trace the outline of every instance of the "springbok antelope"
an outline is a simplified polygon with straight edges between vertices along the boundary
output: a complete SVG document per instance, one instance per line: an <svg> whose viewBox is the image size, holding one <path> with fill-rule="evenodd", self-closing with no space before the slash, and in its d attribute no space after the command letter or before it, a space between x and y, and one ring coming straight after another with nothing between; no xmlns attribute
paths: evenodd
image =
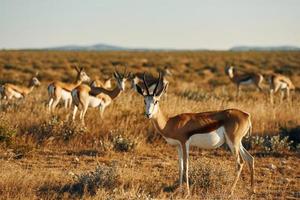
<svg viewBox="0 0 300 200"><path fill-rule="evenodd" d="M249 167L251 172L251 185L254 192L254 159L246 149L242 145L242 139L248 132L250 135L252 127L249 114L236 109L229 109L220 111L216 111L199 113L185 113L177 115L173 117L166 117L159 107L159 102L161 97L165 92L168 84L163 84L161 77L161 75L154 89L153 93L150 93L144 76L143 82L146 90L146 94L144 94L143 89L137 85L137 89L140 94L143 95L145 104L145 116L150 119L154 127L165 139L169 144L177 146L178 150L180 175L179 178L180 186L182 186L183 178L186 183L187 189L189 194L188 168L189 146L195 146L206 149L213 149L219 147L226 142L235 158L237 166L236 176L231 189L231 195L232 195L245 161Z"/></svg>
<svg viewBox="0 0 300 200"><path fill-rule="evenodd" d="M93 80L90 85L92 87L99 87L103 88L108 89L112 87L111 80L111 78L108 79L106 79L103 83L101 80L97 79Z"/></svg>
<svg viewBox="0 0 300 200"><path fill-rule="evenodd" d="M79 69L76 65L74 68L76 70L77 74L76 80L75 83L66 83L58 81L53 82L49 84L48 89L49 99L48 108L49 106L49 111L53 111L61 99L63 99L65 103L65 108L70 107L71 107L72 101L71 91L78 86L83 82L89 82L90 80L89 76L86 73L83 68Z"/></svg>
<svg viewBox="0 0 300 200"><path fill-rule="evenodd" d="M10 100L13 98L20 99L18 98L23 98L29 94L30 93L31 93L35 86L39 86L40 84L40 82L37 77L38 75L38 73L36 73L36 75L30 79L28 87L24 86L20 86L13 84L7 83L1 86L0 88L1 98L3 99Z"/></svg>
<svg viewBox="0 0 300 200"><path fill-rule="evenodd" d="M286 93L286 97L289 101L290 90L294 90L295 88L295 87L292 82L288 77L278 74L272 74L269 79L270 89L270 100L272 104L274 103L273 96L280 88L281 92L281 96L280 101L282 101L285 95L284 94L284 90Z"/></svg>
<svg viewBox="0 0 300 200"><path fill-rule="evenodd" d="M245 73L240 75L235 73L235 70L233 66L231 66L225 68L225 72L229 77L232 82L237 85L237 91L236 95L238 98L240 90L240 85L245 85L254 84L260 91L264 91L262 89L262 85L263 77L261 74L257 73Z"/></svg>
<svg viewBox="0 0 300 200"><path fill-rule="evenodd" d="M117 82L117 86L112 90L108 90L104 88L98 87L90 87L86 85L80 85L74 89L73 89L71 93L74 105L73 116L73 122L75 119L78 108L79 109L81 110L80 116L80 120L81 118L83 124L85 124L84 119L85 115L87 111L88 107L98 107L99 109L101 118L103 118L103 114L106 107L111 104L111 102L119 96L125 89L125 84L128 77L128 73L126 76L126 70L123 75L122 73L121 75L118 71L115 71L114 76Z"/></svg>

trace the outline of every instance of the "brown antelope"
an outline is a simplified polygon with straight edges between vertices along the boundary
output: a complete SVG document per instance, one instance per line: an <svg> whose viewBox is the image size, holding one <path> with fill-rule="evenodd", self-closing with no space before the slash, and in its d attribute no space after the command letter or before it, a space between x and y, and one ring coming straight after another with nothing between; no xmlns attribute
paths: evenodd
<svg viewBox="0 0 300 200"><path fill-rule="evenodd" d="M235 73L235 70L233 66L230 66L225 69L226 74L228 75L230 79L237 87L237 91L236 95L238 98L240 90L240 85L245 85L254 84L260 91L264 91L262 89L262 85L263 77L261 74L257 73L249 73L239 74Z"/></svg>
<svg viewBox="0 0 300 200"><path fill-rule="evenodd" d="M125 90L125 84L128 77L128 76L125 71L123 75L121 74L117 71L115 71L114 76L117 82L117 86L112 90L108 90L104 88L98 87L90 87L86 85L80 85L74 89L73 89L71 93L73 101L74 106L73 115L73 122L75 119L78 108L79 109L81 110L80 116L80 120L81 118L83 124L85 124L84 122L84 118L87 111L88 107L93 107L93 108L97 107L99 108L101 119L103 116L103 114L106 107Z"/></svg>
<svg viewBox="0 0 300 200"><path fill-rule="evenodd" d="M225 143L228 145L235 158L237 166L236 176L231 189L231 196L238 180L245 161L249 167L251 172L251 185L254 192L254 159L246 149L242 145L242 139L247 133L251 134L251 122L249 114L236 109L229 109L225 110L199 113L185 113L177 115L173 117L166 117L158 105L161 97L165 92L168 84L163 84L161 76L154 89L153 93L149 93L148 85L145 76L143 80L146 91L145 95L142 88L137 85L137 89L140 94L143 95L145 104L145 116L150 119L154 127L165 139L169 144L177 146L179 158L179 168L180 172L179 181L181 187L183 180L186 182L187 189L189 194L188 168L189 146L195 146L206 149L215 149Z"/></svg>
<svg viewBox="0 0 300 200"><path fill-rule="evenodd" d="M99 87L103 88L108 89L112 87L111 80L111 78L108 79L106 79L103 83L101 80L97 79L93 80L90 85L92 87Z"/></svg>
<svg viewBox="0 0 300 200"><path fill-rule="evenodd" d="M272 74L269 79L270 89L270 100L272 104L274 103L273 96L279 90L281 90L281 96L280 101L282 101L285 95L284 94L284 90L286 94L286 97L289 101L290 90L294 90L295 88L295 87L292 82L288 77L278 74Z"/></svg>
<svg viewBox="0 0 300 200"><path fill-rule="evenodd" d="M23 98L29 94L30 93L31 93L35 86L39 86L40 84L40 82L37 77L38 75L38 73L36 73L36 75L30 79L28 87L24 86L20 86L13 84L7 83L1 86L0 88L1 98L3 99L10 100L13 98L20 99L18 98Z"/></svg>
<svg viewBox="0 0 300 200"><path fill-rule="evenodd" d="M83 82L89 82L90 80L89 76L86 73L83 68L79 69L76 65L74 68L76 70L77 74L76 80L75 83L66 83L58 81L53 82L49 84L48 89L49 99L48 108L49 106L49 111L53 111L61 99L63 99L65 103L65 108L70 107L71 107L72 101L71 91L78 86Z"/></svg>

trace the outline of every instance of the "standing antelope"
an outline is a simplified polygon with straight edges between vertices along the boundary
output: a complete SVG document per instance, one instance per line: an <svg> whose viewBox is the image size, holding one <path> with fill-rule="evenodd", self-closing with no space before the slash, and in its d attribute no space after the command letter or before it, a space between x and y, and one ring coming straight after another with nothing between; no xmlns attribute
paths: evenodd
<svg viewBox="0 0 300 200"><path fill-rule="evenodd" d="M20 86L8 83L5 84L0 87L1 98L3 99L10 100L13 98L20 99L18 98L23 98L30 93L31 93L35 86L39 86L40 84L40 82L37 77L38 75L38 73L36 73L36 75L30 79L28 87L24 86Z"/></svg>
<svg viewBox="0 0 300 200"><path fill-rule="evenodd" d="M235 73L235 70L233 66L232 66L225 68L225 73L229 76L230 80L237 86L237 91L236 95L238 98L240 90L240 85L245 85L254 84L260 91L264 91L262 89L262 85L263 77L261 74L257 73L245 73L240 75Z"/></svg>
<svg viewBox="0 0 300 200"><path fill-rule="evenodd" d="M295 88L295 87L292 82L288 77L278 74L274 74L269 78L270 90L270 100L272 104L274 103L273 96L280 88L281 92L281 96L280 101L282 101L284 97L284 90L286 93L286 97L289 101L289 98L290 90L294 90Z"/></svg>
<svg viewBox="0 0 300 200"><path fill-rule="evenodd" d="M70 107L71 107L72 101L71 91L78 86L83 82L88 82L90 79L88 75L86 73L83 68L79 69L76 65L74 68L76 70L77 74L77 75L75 83L66 83L58 81L53 82L49 84L48 89L49 99L48 108L49 106L49 111L53 111L61 99L63 99L65 103L65 108Z"/></svg>
<svg viewBox="0 0 300 200"><path fill-rule="evenodd" d="M150 119L154 127L165 139L169 144L177 146L178 150L180 175L179 177L180 185L181 187L184 178L185 180L188 192L189 194L188 168L189 146L195 146L206 149L214 149L226 143L229 147L236 160L237 167L237 171L235 179L231 188L231 195L232 195L245 161L249 167L251 172L251 186L254 191L254 159L250 154L243 146L241 141L246 134L251 132L251 122L249 114L236 109L229 109L220 111L216 111L199 113L185 113L177 115L173 117L166 117L159 107L159 102L161 97L165 92L168 84L163 84L161 77L161 75L156 85L152 94L150 94L147 83L144 76L143 82L146 90L146 94L144 94L143 89L137 85L137 89L140 94L143 95L145 104L145 116Z"/></svg>
<svg viewBox="0 0 300 200"><path fill-rule="evenodd" d="M111 78L108 79L106 79L103 83L101 80L97 79L93 80L90 85L92 87L101 87L107 89L111 88L112 87L111 82Z"/></svg>
<svg viewBox="0 0 300 200"><path fill-rule="evenodd" d="M100 115L102 119L103 115L103 114L106 107L125 90L125 84L128 77L128 76L125 71L123 75L121 74L117 71L115 71L114 76L117 82L117 86L112 90L108 90L104 88L98 87L90 87L86 85L80 85L74 89L71 92L74 105L73 116L73 120L75 120L77 110L80 109L81 111L80 116L80 120L81 118L83 124L85 124L84 122L84 118L87 111L88 107L99 107Z"/></svg>

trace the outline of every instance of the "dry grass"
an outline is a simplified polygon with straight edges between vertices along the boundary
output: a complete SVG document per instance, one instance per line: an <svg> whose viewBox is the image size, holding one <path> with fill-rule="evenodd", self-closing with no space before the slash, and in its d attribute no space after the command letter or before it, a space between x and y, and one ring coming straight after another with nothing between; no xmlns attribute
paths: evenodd
<svg viewBox="0 0 300 200"><path fill-rule="evenodd" d="M148 120L143 117L144 110L143 99L128 88L104 113L105 120L100 119L98 110L90 109L86 116L86 128L68 121L68 110L60 109L55 116L48 114L45 106L47 101L46 84L53 79L72 81L76 73L71 68L72 64L82 64L91 78L111 76L115 62L126 64L131 72L144 71L153 73L167 64L175 76L170 78L170 85L167 96L161 102L162 110L170 116L184 112L197 112L230 108L238 108L252 114L253 135L277 135L284 130L292 129L300 125L300 99L298 93L293 94L293 102L270 105L265 95L259 93L253 88L245 88L240 99L235 101L235 88L224 74L224 66L228 63L235 64L239 69L259 71L265 74L272 72L280 72L290 76L298 87L300 83L300 52L285 53L281 52L263 53L250 52L244 53L222 52L43 52L24 52L2 51L0 55L0 64L1 82L26 83L30 76L38 69L43 85L25 99L0 106L0 199L68 199L72 198L99 199L177 199L184 198L177 188L178 172L176 150L170 146L156 133ZM256 157L256 177L257 193L252 198L259 199L300 199L299 172L299 156L297 151L279 148L275 154L265 154L261 142L249 151ZM192 149L191 154L191 184L192 193L189 199L223 199L227 197L235 167L233 159L225 147L211 151ZM235 193L237 199L250 199L248 170L244 169ZM80 177L92 177L97 166L101 167L100 173L109 174L99 179L92 179L87 185L93 185L92 189L81 183L86 179L74 178L74 174ZM276 165L276 169L270 169L270 164Z"/></svg>

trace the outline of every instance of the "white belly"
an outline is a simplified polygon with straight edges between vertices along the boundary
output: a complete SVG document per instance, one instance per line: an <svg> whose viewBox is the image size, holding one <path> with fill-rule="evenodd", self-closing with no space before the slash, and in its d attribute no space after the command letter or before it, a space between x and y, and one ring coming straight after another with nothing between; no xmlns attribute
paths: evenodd
<svg viewBox="0 0 300 200"><path fill-rule="evenodd" d="M164 138L167 142L168 144L176 146L180 144L180 142L181 141L170 138L167 138L165 136Z"/></svg>
<svg viewBox="0 0 300 200"><path fill-rule="evenodd" d="M288 87L287 83L282 82L280 88L282 89L286 89Z"/></svg>
<svg viewBox="0 0 300 200"><path fill-rule="evenodd" d="M63 100L67 100L72 98L71 93L72 92L67 91L63 89L62 88L61 97Z"/></svg>
<svg viewBox="0 0 300 200"><path fill-rule="evenodd" d="M196 146L205 149L212 149L220 147L225 141L225 130L223 126L216 130L209 133L197 134L192 135L188 141L191 146Z"/></svg>
<svg viewBox="0 0 300 200"><path fill-rule="evenodd" d="M248 79L250 80L240 82L240 84L246 85L247 84L252 84L253 83L252 79Z"/></svg>
<svg viewBox="0 0 300 200"><path fill-rule="evenodd" d="M89 96L89 107L96 107L100 106L101 103L103 103L101 99L98 98L93 96Z"/></svg>
<svg viewBox="0 0 300 200"><path fill-rule="evenodd" d="M16 98L21 98L24 96L22 94L15 91L12 91L12 96Z"/></svg>

